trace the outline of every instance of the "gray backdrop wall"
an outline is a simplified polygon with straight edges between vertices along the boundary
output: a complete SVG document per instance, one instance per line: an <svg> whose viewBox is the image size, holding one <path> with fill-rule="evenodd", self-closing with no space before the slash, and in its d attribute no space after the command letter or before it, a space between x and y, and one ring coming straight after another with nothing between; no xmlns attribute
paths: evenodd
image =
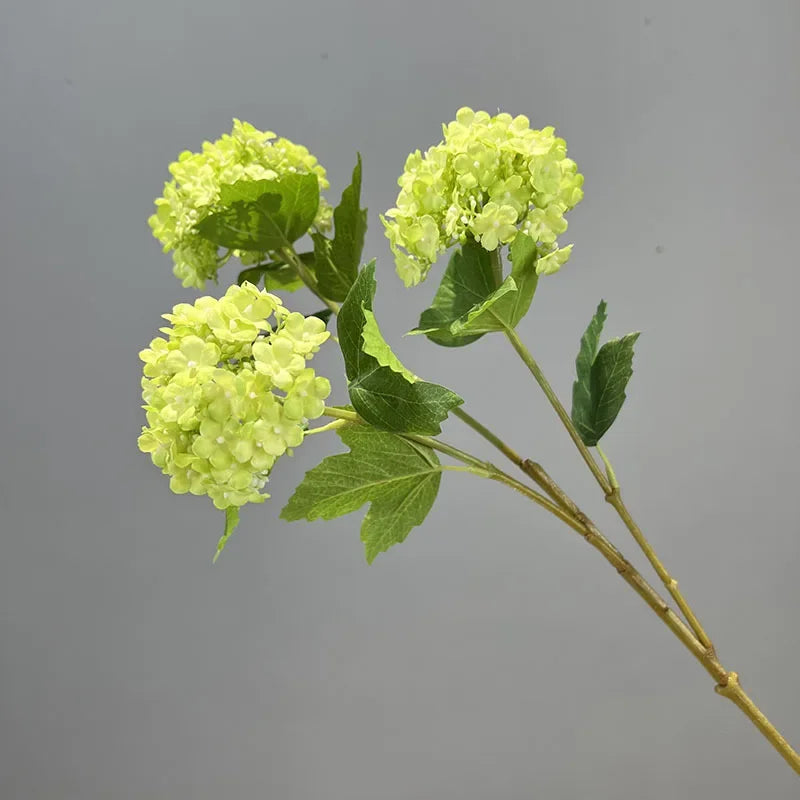
<svg viewBox="0 0 800 800"><path fill-rule="evenodd" d="M601 295L609 301L611 335L642 328L630 401L607 441L631 505L713 634L723 658L792 741L800 742L797 483L796 246L800 169L796 0L705 2L305 2L6 1L0 34L1 180L0 387L0 797L57 800L255 798L298 799L605 798L625 799L797 797L797 779L732 705L715 696L708 677L596 553L556 522L498 486L451 474L426 525L368 569L363 560L356 515L330 523L287 525L277 515L294 484L336 441L311 441L274 475L271 503L250 509L222 560L210 566L221 519L206 500L170 495L166 481L135 448L141 423L138 350L155 334L161 312L197 293L181 289L145 224L171 159L228 129L234 115L307 144L328 168L336 197L361 150L371 223L366 252L379 258L378 316L406 363L467 396L468 406L545 464L632 551L528 376L504 341L487 337L472 348L448 353L419 338L401 338L434 291L433 283L407 293L396 278L376 214L392 204L406 153L440 140L440 125L462 105L529 114L535 125L556 124L586 176L586 199L570 216L573 259L558 277L546 280L522 329L558 390L568 398L578 337ZM447 437L485 453L479 441L450 423ZM341 365L333 348L316 365L337 376Z"/></svg>

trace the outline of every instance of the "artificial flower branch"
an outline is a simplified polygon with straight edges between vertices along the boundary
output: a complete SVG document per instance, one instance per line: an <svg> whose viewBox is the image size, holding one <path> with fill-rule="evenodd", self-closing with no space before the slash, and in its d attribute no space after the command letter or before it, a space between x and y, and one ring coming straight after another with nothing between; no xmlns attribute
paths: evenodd
<svg viewBox="0 0 800 800"><path fill-rule="evenodd" d="M221 299L206 297L176 305L166 317L170 324L140 355L144 363L142 386L147 420L138 444L169 479L172 492L208 496L226 517L215 560L236 527L241 506L266 500L264 489L276 461L302 444L306 436L335 431L350 452L329 456L308 472L282 511L284 520L332 519L371 504L360 528L367 561L402 541L429 514L444 472L467 472L508 486L558 518L592 545L649 606L714 679L717 693L732 700L799 775L800 758L717 658L711 639L625 505L614 469L599 442L612 425L625 400L638 332L599 344L607 309L602 300L581 339L570 415L515 330L532 305L540 278L560 271L573 249L557 240L567 229L565 214L583 198L583 177L553 128L531 129L528 117L463 109L444 128L441 143L408 155L395 206L381 217L399 275L408 287L422 282L443 253L453 251L431 306L422 313L416 330L441 347L463 347L490 333L503 333L538 383L611 506L615 509L674 601L676 610L656 591L538 463L526 458L462 408L463 399L445 387L423 381L402 365L381 333L371 305L376 289L374 261L361 267L368 213L360 205L361 157L336 209L321 195L329 186L325 170L305 147L235 119L231 133L179 157L149 222L184 287L203 288L232 257L246 267ZM441 423L451 414L480 435L535 484L522 483L495 465L440 439ZM351 407L325 407L332 385L308 363L326 340L336 341L343 355ZM292 292L305 285L327 308L309 316L288 310L271 291ZM314 251L299 254L294 245L309 233ZM503 248L507 248L512 270L504 277ZM309 428L309 422L324 415L333 421ZM338 337L326 329L335 314ZM458 464L441 464L439 454Z"/></svg>

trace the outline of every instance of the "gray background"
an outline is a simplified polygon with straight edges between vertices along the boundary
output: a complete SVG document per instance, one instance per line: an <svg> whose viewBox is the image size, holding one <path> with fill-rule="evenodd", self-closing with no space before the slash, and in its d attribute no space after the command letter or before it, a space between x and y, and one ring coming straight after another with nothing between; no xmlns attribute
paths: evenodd
<svg viewBox="0 0 800 800"><path fill-rule="evenodd" d="M172 158L227 130L234 115L307 144L328 168L336 198L361 150L371 227L366 251L380 260L379 319L410 367L465 394L469 408L549 467L629 552L633 551L520 363L500 338L450 353L419 338L401 338L434 291L433 282L407 293L395 276L376 214L392 204L405 154L440 140L440 125L462 105L528 114L536 125L556 124L586 176L586 199L569 217L575 256L559 276L543 281L534 310L520 329L563 397L568 397L578 337L601 295L610 302L609 334L642 328L630 403L607 441L632 507L713 634L722 656L790 739L800 743L797 498L796 245L799 170L798 2L313 2L7 2L2 10L0 186L2 388L0 392L0 795L4 798L273 798L419 800L454 798L796 798L797 779L734 707L714 695L710 679L594 551L520 497L469 476L450 475L425 526L368 569L363 561L356 515L330 523L287 525L277 517L295 482L337 441L311 440L273 475L273 502L247 510L235 541L212 569L221 516L203 499L175 496L135 443L141 422L138 354L173 303L196 296L178 285L145 223ZM447 439L489 454L470 432L451 422ZM315 363L322 372L340 377L340 360L333 347ZM302 296L294 304L309 312L317 305Z"/></svg>

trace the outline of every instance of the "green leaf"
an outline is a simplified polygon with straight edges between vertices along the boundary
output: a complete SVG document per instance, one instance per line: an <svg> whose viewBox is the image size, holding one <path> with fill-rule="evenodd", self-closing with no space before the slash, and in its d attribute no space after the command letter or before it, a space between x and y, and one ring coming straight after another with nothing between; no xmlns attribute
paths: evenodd
<svg viewBox="0 0 800 800"><path fill-rule="evenodd" d="M290 173L278 180L240 181L225 187L221 191L220 202L227 207L203 219L196 227L200 235L221 247L265 252L278 251L288 246L307 233L316 215L319 204L319 184L315 174Z"/></svg>
<svg viewBox="0 0 800 800"><path fill-rule="evenodd" d="M510 252L512 265L511 274L516 284L518 291L516 296L511 300L507 309L503 313L507 313L510 325L513 329L524 317L530 308L538 283L537 265L538 259L538 253L535 241L529 236L523 233L518 233L511 245Z"/></svg>
<svg viewBox="0 0 800 800"><path fill-rule="evenodd" d="M350 185L343 191L340 203L333 212L335 231L332 241L319 234L313 235L318 264L317 278L320 290L325 297L338 301L343 301L357 276L362 254L367 226L367 210L360 208L360 201L362 166L360 153L358 154Z"/></svg>
<svg viewBox="0 0 800 800"><path fill-rule="evenodd" d="M469 334L481 334L505 330L507 326L503 312L503 306L508 307L509 303L519 291L513 276L508 276L499 287L480 304L476 306L465 315L451 324L450 331L454 336Z"/></svg>
<svg viewBox="0 0 800 800"><path fill-rule="evenodd" d="M527 312L531 304L538 282L536 271L537 250L535 242L528 235L519 232L511 246L512 269L510 274L497 289L463 316L451 324L450 330L454 335L479 334L515 328Z"/></svg>
<svg viewBox="0 0 800 800"><path fill-rule="evenodd" d="M421 314L419 327L411 333L424 333L435 342L447 346L458 346L471 343L484 334L514 328L529 310L537 285L536 263L538 255L535 242L526 234L518 233L511 246L512 271L498 288L492 270L489 253L480 245L469 241L452 257L431 307Z"/></svg>
<svg viewBox="0 0 800 800"><path fill-rule="evenodd" d="M259 180L239 180L231 184L225 184L220 187L219 201L219 205L223 207L233 205L234 203L243 201L252 202L257 200L265 194L272 193L280 195L280 193L274 189L275 181L264 179Z"/></svg>
<svg viewBox="0 0 800 800"><path fill-rule="evenodd" d="M370 564L378 554L405 540L412 528L422 523L433 505L439 488L442 469L434 450L396 435L360 425L345 426L337 432L350 452L325 458L319 465L308 472L281 513L282 518L289 521L323 519L331 519L356 511L369 501L372 505L362 523L361 534L367 560Z"/></svg>
<svg viewBox="0 0 800 800"><path fill-rule="evenodd" d="M218 542L216 552L211 563L215 563L223 550L228 540L235 530L238 525L240 516L238 507L229 507L225 509L225 522L224 533Z"/></svg>
<svg viewBox="0 0 800 800"><path fill-rule="evenodd" d="M255 201L237 201L220 211L210 215L198 223L196 227L199 234L218 246L230 249L261 251L277 250L284 246L284 238L277 227L275 219L279 213L282 198L276 194L264 194Z"/></svg>
<svg viewBox="0 0 800 800"><path fill-rule="evenodd" d="M269 263L247 268L240 272L236 280L239 285L247 281L257 286L262 282L265 289L269 291L275 290L293 292L301 288L305 285L298 275L294 267L282 261L275 261ZM308 252L299 254L301 260L312 275L314 274L314 252Z"/></svg>
<svg viewBox="0 0 800 800"><path fill-rule="evenodd" d="M591 406L591 368L597 353L601 333L607 317L605 300L601 300L594 315L581 339L579 351L576 360L576 371L577 379L573 385L573 394L572 417L574 424L578 425L577 419L581 419L587 415L587 411Z"/></svg>
<svg viewBox="0 0 800 800"><path fill-rule="evenodd" d="M582 338L579 353L576 360L577 379L573 386L572 420L583 442L588 446L595 446L614 422L626 398L625 389L633 373L632 366L634 345L640 333L631 333L621 338L608 341L598 350L599 339L606 317L606 303L601 301L594 316Z"/></svg>
<svg viewBox="0 0 800 800"><path fill-rule="evenodd" d="M430 307L421 313L418 327L410 333L423 333L432 341L443 346L453 347L467 345L479 339L483 335L455 336L450 331L451 324L465 315L475 306L483 302L496 288L489 253L479 244L471 240L453 253Z"/></svg>
<svg viewBox="0 0 800 800"><path fill-rule="evenodd" d="M373 356L381 366L388 367L393 371L404 376L409 383L416 383L418 377L405 368L393 352L381 333L375 317L372 311L364 308L365 324L362 332L363 350L366 354Z"/></svg>
<svg viewBox="0 0 800 800"><path fill-rule="evenodd" d="M450 410L463 402L462 398L444 387L423 381L412 382L406 377L409 373L392 354L373 321L367 334L369 353L365 349L364 334L375 291L374 260L360 272L341 307L337 322L340 345L344 359L351 402L361 417L370 424L380 429L400 433L421 433L431 435L441 432L440 424L447 416ZM376 352L381 354L381 360L375 357Z"/></svg>

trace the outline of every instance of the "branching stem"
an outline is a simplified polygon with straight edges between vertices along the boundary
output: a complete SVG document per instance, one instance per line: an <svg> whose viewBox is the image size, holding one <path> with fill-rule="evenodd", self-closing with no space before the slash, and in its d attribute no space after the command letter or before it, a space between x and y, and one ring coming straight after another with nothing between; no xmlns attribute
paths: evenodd
<svg viewBox="0 0 800 800"><path fill-rule="evenodd" d="M800 775L800 756L788 743L741 688L736 672L728 672L718 659L710 638L678 588L678 583L668 572L623 502L616 476L608 458L599 451L607 470L604 474L581 439L575 426L533 357L513 329L507 329L505 334L544 392L604 493L606 499L615 509L683 614L689 627L675 614L658 594L555 483L538 464L528 461L522 467L547 494L574 517L583 522L587 541L599 550L629 584L661 618L717 682L716 691L733 701L749 718L795 771Z"/></svg>
<svg viewBox="0 0 800 800"><path fill-rule="evenodd" d="M507 337L514 348L530 371L559 417L587 465L606 495L610 493L611 487L607 478L580 437L569 415L542 372L538 364L514 330L508 327L505 331Z"/></svg>

